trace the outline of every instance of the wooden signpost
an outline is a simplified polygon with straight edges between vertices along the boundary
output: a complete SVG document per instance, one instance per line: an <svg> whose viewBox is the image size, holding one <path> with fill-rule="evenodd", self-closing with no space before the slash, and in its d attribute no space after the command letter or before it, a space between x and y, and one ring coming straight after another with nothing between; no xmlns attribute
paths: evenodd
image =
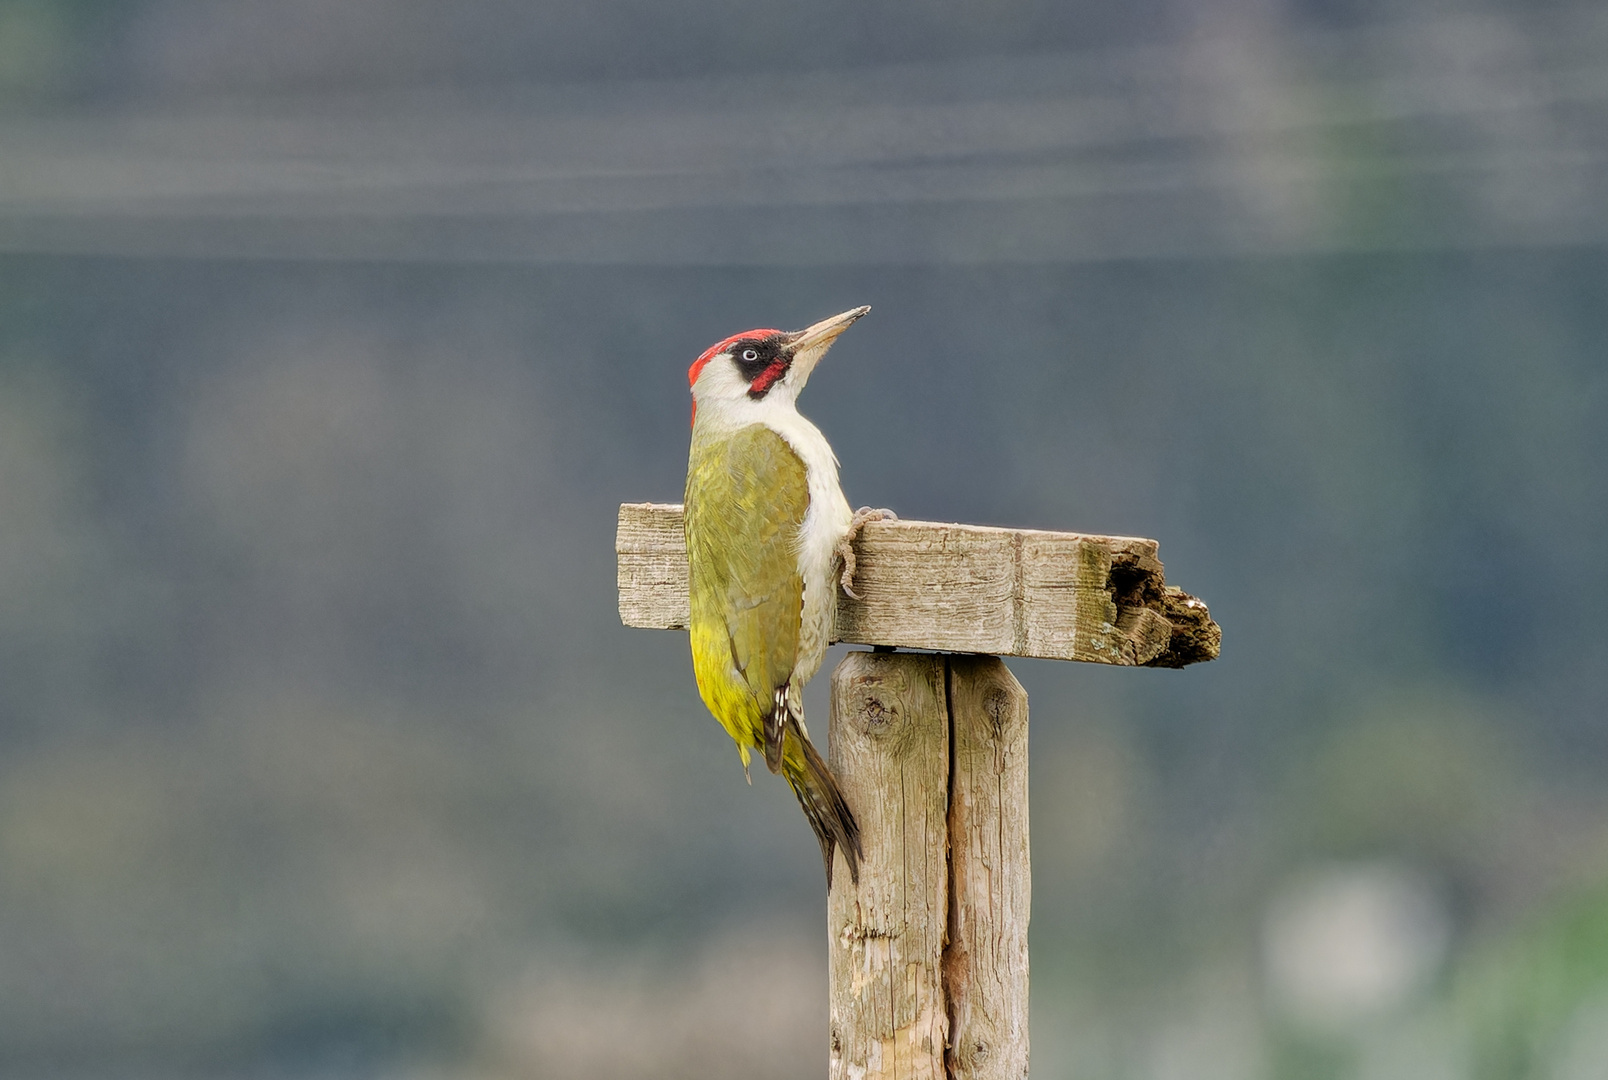
<svg viewBox="0 0 1608 1080"><path fill-rule="evenodd" d="M831 675L830 763L860 824L865 850L857 888L840 860L829 897L830 1076L835 1080L1022 1080L1028 1070L1028 926L1030 899L1026 694L998 656L1011 655L1133 666L1179 667L1217 657L1221 633L1202 602L1167 584L1152 540L910 521L867 523L856 544L858 601L841 597L836 640L878 647L876 652L851 652ZM687 566L680 505L626 504L620 507L616 545L620 615L628 626L685 630L688 621Z"/></svg>

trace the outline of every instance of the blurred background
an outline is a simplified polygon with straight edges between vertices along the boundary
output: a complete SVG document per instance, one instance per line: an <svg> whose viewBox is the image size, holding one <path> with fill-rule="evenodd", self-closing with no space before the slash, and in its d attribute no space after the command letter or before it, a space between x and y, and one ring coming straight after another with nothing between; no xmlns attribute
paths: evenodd
<svg viewBox="0 0 1608 1080"><path fill-rule="evenodd" d="M1013 661L1032 698L1034 1076L1084 1080L1601 1080L1608 1072L1608 8L1479 0L1007 0L968 4L458 0L0 0L0 1075L24 1078L805 1078L825 1075L824 897L816 845L787 790L761 771L752 787L695 693L684 637L618 625L611 549L618 502L680 499L687 433L686 364L711 341L749 326L797 327L859 303L875 307L819 370L802 403L839 450L848 497L915 517L1159 537L1170 580L1205 599L1226 631L1222 659L1177 673Z"/></svg>

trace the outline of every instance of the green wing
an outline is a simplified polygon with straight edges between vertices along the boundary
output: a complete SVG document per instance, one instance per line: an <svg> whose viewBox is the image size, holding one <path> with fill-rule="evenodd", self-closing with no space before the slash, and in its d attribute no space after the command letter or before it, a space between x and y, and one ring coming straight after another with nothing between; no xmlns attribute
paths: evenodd
<svg viewBox="0 0 1608 1080"><path fill-rule="evenodd" d="M809 502L804 464L780 435L758 423L713 441L695 429L685 499L694 666L705 703L739 743L764 749L764 721L774 711L776 690L787 685L796 661L803 592L796 554L797 537Z"/></svg>

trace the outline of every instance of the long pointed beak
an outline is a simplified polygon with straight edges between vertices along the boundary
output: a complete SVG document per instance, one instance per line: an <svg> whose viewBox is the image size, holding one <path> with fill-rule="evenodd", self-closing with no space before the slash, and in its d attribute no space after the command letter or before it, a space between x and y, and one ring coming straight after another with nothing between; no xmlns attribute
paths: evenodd
<svg viewBox="0 0 1608 1080"><path fill-rule="evenodd" d="M816 364L840 334L856 321L870 311L870 306L861 306L820 321L805 329L788 335L788 345L794 356L788 376L798 389L802 388Z"/></svg>

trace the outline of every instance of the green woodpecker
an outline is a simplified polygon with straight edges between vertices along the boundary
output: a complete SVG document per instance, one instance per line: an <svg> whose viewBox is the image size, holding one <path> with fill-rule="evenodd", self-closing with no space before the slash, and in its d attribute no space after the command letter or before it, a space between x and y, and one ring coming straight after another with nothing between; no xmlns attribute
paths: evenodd
<svg viewBox="0 0 1608 1080"><path fill-rule="evenodd" d="M689 567L691 649L696 680L704 703L736 742L746 775L752 751L760 751L770 771L785 776L818 838L831 885L834 847L842 851L855 882L862 852L858 827L827 765L806 735L801 689L820 666L835 625L838 559L843 559L842 583L848 590L855 565L850 540L862 522L886 515L880 510L852 514L839 485L837 459L821 432L794 405L813 369L839 335L870 309L861 306L794 333L761 328L734 335L707 349L687 373L694 400L691 445L685 500L685 525Z"/></svg>

